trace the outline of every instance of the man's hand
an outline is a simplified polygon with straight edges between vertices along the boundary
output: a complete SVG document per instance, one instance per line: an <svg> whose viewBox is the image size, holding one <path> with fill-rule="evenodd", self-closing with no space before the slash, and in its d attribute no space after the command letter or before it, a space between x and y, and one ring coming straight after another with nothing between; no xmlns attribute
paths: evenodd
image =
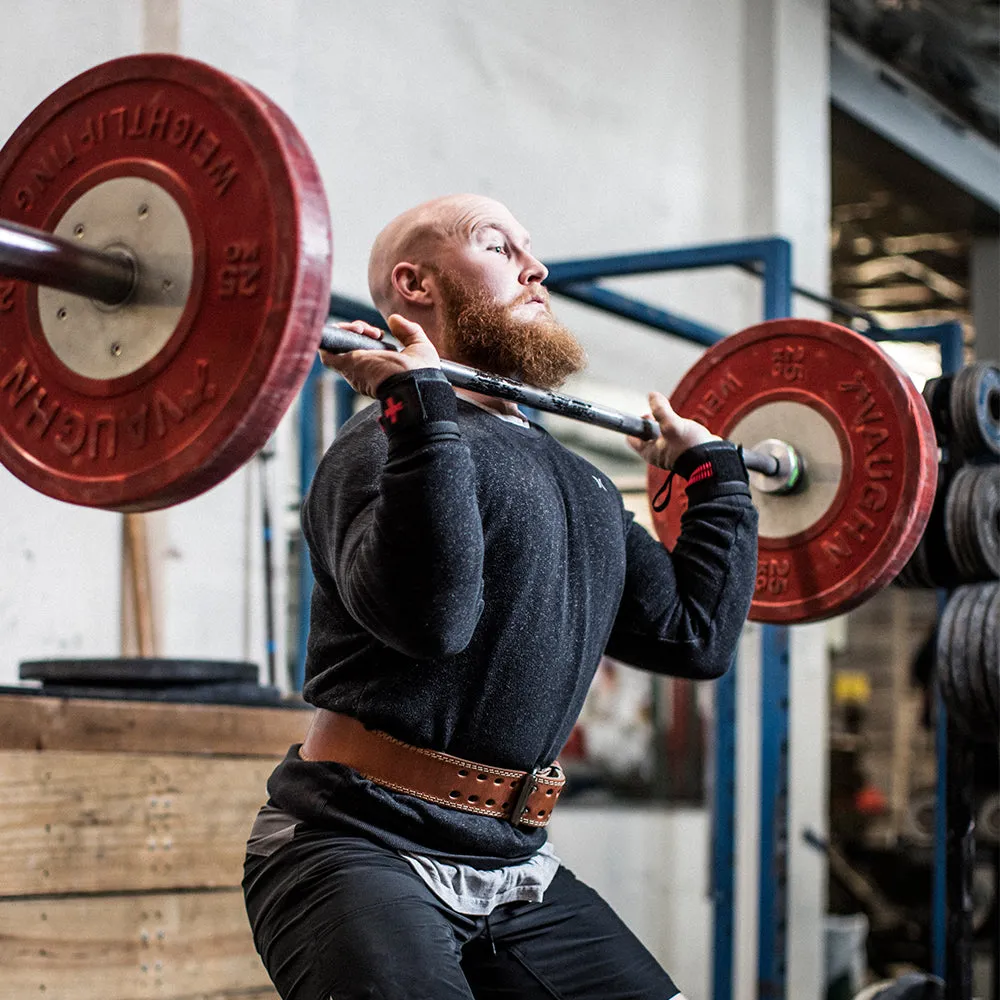
<svg viewBox="0 0 1000 1000"><path fill-rule="evenodd" d="M628 436L629 444L647 463L665 469L670 469L681 454L690 448L720 438L696 421L678 416L665 396L653 391L649 396L650 414L659 425L661 436L650 441Z"/></svg>
<svg viewBox="0 0 1000 1000"><path fill-rule="evenodd" d="M323 364L341 374L355 390L363 395L374 398L379 385L391 376L405 371L423 368L440 368L440 359L437 350L419 325L394 313L387 319L390 330L402 346L402 351L361 350L340 354L319 351ZM383 331L361 320L338 324L343 329L379 340L383 338Z"/></svg>

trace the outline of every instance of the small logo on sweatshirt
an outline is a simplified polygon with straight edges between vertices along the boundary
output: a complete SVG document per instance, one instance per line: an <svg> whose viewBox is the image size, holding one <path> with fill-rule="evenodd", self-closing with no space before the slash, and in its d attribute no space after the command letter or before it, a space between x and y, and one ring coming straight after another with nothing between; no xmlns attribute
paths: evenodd
<svg viewBox="0 0 1000 1000"><path fill-rule="evenodd" d="M602 479L598 476L592 475L592 477L597 485L599 489L606 491L606 487Z"/></svg>

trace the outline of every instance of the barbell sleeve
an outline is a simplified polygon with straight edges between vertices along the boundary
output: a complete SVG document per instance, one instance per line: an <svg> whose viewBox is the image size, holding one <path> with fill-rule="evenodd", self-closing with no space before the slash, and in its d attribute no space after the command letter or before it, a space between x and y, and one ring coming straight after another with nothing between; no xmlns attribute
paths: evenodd
<svg viewBox="0 0 1000 1000"><path fill-rule="evenodd" d="M659 426L650 418L631 415L615 409L570 396L539 388L442 359L441 366L443 374L453 386L476 392L486 396L503 399L645 440L653 440L660 436ZM398 350L392 343L348 331L328 322L322 329L320 349L333 354L347 353L354 350ZM744 448L743 457L748 470L773 477L785 474L779 459L772 455Z"/></svg>
<svg viewBox="0 0 1000 1000"><path fill-rule="evenodd" d="M129 296L136 281L136 268L131 259L123 253L100 250L43 231L3 219L0 223L0 275L64 291L111 305L122 304Z"/></svg>

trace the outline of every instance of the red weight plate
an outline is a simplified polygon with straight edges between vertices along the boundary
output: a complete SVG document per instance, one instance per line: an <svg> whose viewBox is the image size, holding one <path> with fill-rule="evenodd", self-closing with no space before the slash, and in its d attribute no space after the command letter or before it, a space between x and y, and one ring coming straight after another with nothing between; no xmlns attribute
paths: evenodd
<svg viewBox="0 0 1000 1000"><path fill-rule="evenodd" d="M750 617L757 621L789 624L820 620L850 610L890 582L907 562L927 525L936 489L938 455L933 424L921 395L906 374L873 342L834 323L786 318L760 324L730 336L706 352L680 382L671 399L678 413L699 421L715 433L750 448L769 438L784 440L805 456L805 488L786 497L751 489L761 517L757 582ZM684 489L674 489L669 507L652 515L657 535L669 549L675 544L687 504ZM668 474L651 467L648 477L649 497L656 495Z"/></svg>
<svg viewBox="0 0 1000 1000"><path fill-rule="evenodd" d="M171 55L141 55L114 60L86 72L64 85L34 110L0 152L0 217L51 231L120 182L149 184L187 225L190 286L160 344L129 328L139 342L138 361L118 374L66 361L80 343L55 348L39 302L46 291L25 283L0 280L0 461L24 482L47 495L74 503L126 512L166 507L203 493L237 469L268 440L309 372L328 307L331 251L330 223L319 171L299 133L284 114L256 89L204 64ZM113 227L121 207L104 205L101 225ZM74 297L74 314L99 307ZM121 307L125 322L132 323L134 303Z"/></svg>

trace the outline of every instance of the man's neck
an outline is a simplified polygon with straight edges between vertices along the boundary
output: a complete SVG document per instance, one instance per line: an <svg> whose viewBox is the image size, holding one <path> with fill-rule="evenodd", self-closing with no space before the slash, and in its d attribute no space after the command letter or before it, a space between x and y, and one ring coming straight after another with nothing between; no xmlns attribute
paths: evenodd
<svg viewBox="0 0 1000 1000"><path fill-rule="evenodd" d="M495 411L501 415L510 416L519 416L520 412L514 402L484 395L474 391L456 387L455 393L483 408Z"/></svg>
<svg viewBox="0 0 1000 1000"><path fill-rule="evenodd" d="M482 408L504 417L524 420L523 415L514 402L497 398L459 387L455 387L456 394ZM458 361L450 357L441 345L443 339L440 334L431 338L438 350L442 359ZM456 362L462 364L465 362Z"/></svg>
<svg viewBox="0 0 1000 1000"><path fill-rule="evenodd" d="M456 394L481 408L497 414L502 417L516 419L526 424L528 422L514 402L488 396L469 390L457 387L455 389Z"/></svg>

